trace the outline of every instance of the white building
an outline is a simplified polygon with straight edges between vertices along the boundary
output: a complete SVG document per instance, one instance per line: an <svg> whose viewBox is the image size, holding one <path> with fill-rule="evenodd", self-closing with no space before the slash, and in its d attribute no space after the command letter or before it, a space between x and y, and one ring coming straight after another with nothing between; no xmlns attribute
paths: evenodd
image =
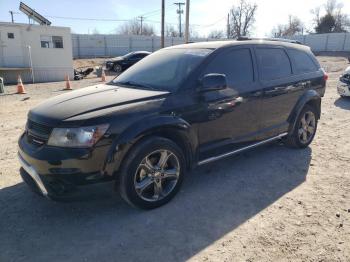
<svg viewBox="0 0 350 262"><path fill-rule="evenodd" d="M73 74L72 44L70 28L47 26L28 24L10 23L0 22L0 77L4 78L5 83L16 83L18 74L20 74L24 82L39 82L60 81L64 80L65 75L69 75L72 80Z"/></svg>

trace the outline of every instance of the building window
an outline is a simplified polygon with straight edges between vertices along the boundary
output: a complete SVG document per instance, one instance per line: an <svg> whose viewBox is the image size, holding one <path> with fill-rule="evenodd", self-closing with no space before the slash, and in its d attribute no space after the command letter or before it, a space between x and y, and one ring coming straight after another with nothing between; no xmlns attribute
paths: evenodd
<svg viewBox="0 0 350 262"><path fill-rule="evenodd" d="M8 39L14 39L14 33L7 33Z"/></svg>
<svg viewBox="0 0 350 262"><path fill-rule="evenodd" d="M41 42L41 47L44 48L63 48L63 37L61 36L41 36L40 40Z"/></svg>
<svg viewBox="0 0 350 262"><path fill-rule="evenodd" d="M60 36L52 36L53 48L63 48L63 38Z"/></svg>

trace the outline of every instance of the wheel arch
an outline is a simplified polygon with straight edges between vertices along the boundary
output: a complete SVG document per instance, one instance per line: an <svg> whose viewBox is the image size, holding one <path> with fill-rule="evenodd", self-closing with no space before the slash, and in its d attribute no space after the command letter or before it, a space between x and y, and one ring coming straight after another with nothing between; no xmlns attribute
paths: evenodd
<svg viewBox="0 0 350 262"><path fill-rule="evenodd" d="M187 167L191 168L194 162L195 156L195 149L197 146L197 137L192 127L184 120L180 118L162 116L158 118L146 119L138 123L133 124L128 128L114 140L106 157L103 169L103 173L112 176L120 167L130 151L133 148L146 139L152 136L157 136L166 138L173 141L175 143L182 149L185 157Z"/></svg>
<svg viewBox="0 0 350 262"><path fill-rule="evenodd" d="M288 118L288 122L290 123L289 131L293 130L295 126L295 121L305 105L309 105L315 108L317 112L317 119L319 119L321 115L321 96L314 90L308 90L301 96L292 111Z"/></svg>

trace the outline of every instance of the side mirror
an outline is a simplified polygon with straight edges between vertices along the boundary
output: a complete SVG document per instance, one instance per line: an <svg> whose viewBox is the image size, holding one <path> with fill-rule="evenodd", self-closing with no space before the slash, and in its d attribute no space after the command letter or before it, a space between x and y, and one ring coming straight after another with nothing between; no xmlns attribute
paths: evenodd
<svg viewBox="0 0 350 262"><path fill-rule="evenodd" d="M207 92L212 91L225 89L227 87L227 83L226 76L223 74L212 73L206 75L200 80L201 84L200 89L199 87L199 92Z"/></svg>

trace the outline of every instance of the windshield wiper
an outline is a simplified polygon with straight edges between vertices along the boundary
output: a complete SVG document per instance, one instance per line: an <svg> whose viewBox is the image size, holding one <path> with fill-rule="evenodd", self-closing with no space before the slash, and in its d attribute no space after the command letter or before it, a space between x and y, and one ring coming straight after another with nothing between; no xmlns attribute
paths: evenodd
<svg viewBox="0 0 350 262"><path fill-rule="evenodd" d="M114 84L117 84L134 87L138 87L148 89L155 90L157 89L147 84L144 84L133 81L126 81L124 82L114 82Z"/></svg>

